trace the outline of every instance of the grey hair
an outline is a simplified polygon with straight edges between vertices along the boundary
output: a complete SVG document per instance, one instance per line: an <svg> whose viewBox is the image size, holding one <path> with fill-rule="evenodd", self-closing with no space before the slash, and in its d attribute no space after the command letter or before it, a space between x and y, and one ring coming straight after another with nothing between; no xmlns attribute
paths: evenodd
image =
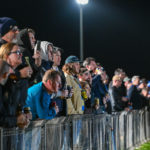
<svg viewBox="0 0 150 150"><path fill-rule="evenodd" d="M141 78L137 75L136 75L132 77L132 82L134 82L137 78Z"/></svg>

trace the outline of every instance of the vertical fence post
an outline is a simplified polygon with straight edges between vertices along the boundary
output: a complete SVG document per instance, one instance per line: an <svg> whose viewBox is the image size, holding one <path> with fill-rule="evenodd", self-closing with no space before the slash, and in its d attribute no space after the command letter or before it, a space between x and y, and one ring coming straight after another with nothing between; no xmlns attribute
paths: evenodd
<svg viewBox="0 0 150 150"><path fill-rule="evenodd" d="M44 129L44 150L48 149L46 147L47 142L46 144L47 137L46 139L47 133L46 134L47 129L46 131L47 127L46 129L46 124L45 122Z"/></svg>
<svg viewBox="0 0 150 150"><path fill-rule="evenodd" d="M3 150L3 128L0 128L0 149Z"/></svg>

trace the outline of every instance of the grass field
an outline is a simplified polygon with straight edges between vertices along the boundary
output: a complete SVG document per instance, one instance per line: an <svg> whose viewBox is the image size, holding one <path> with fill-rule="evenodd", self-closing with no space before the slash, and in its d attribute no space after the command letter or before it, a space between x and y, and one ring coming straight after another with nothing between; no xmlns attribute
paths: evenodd
<svg viewBox="0 0 150 150"><path fill-rule="evenodd" d="M143 144L138 148L134 150L150 150L150 142L147 143Z"/></svg>

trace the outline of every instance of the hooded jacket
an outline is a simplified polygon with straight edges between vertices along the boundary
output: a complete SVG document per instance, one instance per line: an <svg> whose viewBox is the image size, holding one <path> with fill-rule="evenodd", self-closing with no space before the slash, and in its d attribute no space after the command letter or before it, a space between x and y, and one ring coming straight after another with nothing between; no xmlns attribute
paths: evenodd
<svg viewBox="0 0 150 150"><path fill-rule="evenodd" d="M40 67L38 67L35 65L35 61L33 57L32 59L33 53L34 55L34 50L32 48L29 37L28 32L28 30L26 29L22 29L24 30L21 30L17 36L17 43L19 47L23 54L22 59L22 66L24 66L24 67L28 65L30 65L33 71L33 73L29 81L29 84L30 86L37 82L36 79L38 78L40 70Z"/></svg>
<svg viewBox="0 0 150 150"><path fill-rule="evenodd" d="M52 43L46 41L42 41L40 46L41 50L42 65L42 70L41 68L42 72L41 70L41 76L43 76L46 71L52 68L53 62L49 60L48 55L48 50L47 52L48 48L48 45L52 45Z"/></svg>

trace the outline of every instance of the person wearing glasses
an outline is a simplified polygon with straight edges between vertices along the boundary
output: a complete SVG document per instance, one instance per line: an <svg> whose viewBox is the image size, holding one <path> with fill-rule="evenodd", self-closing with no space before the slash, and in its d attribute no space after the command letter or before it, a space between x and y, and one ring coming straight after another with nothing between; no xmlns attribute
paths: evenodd
<svg viewBox="0 0 150 150"><path fill-rule="evenodd" d="M3 43L4 44L8 42L16 42L16 37L19 32L19 31L16 21L14 19L7 17L3 17L1 18L0 19L0 47Z"/></svg>
<svg viewBox="0 0 150 150"><path fill-rule="evenodd" d="M10 75L6 83L3 87L3 94L1 98L0 99L3 104L4 110L3 108L0 112L0 126L7 128L17 127L15 126L17 126L21 128L25 128L29 123L29 118L23 113L23 108L25 104L25 101L27 96L28 82L27 78L15 78L15 74L10 74ZM22 62L22 53L17 45L13 43L5 43L7 44L3 44L0 49L0 58L8 63L14 71L18 69L18 68Z"/></svg>

